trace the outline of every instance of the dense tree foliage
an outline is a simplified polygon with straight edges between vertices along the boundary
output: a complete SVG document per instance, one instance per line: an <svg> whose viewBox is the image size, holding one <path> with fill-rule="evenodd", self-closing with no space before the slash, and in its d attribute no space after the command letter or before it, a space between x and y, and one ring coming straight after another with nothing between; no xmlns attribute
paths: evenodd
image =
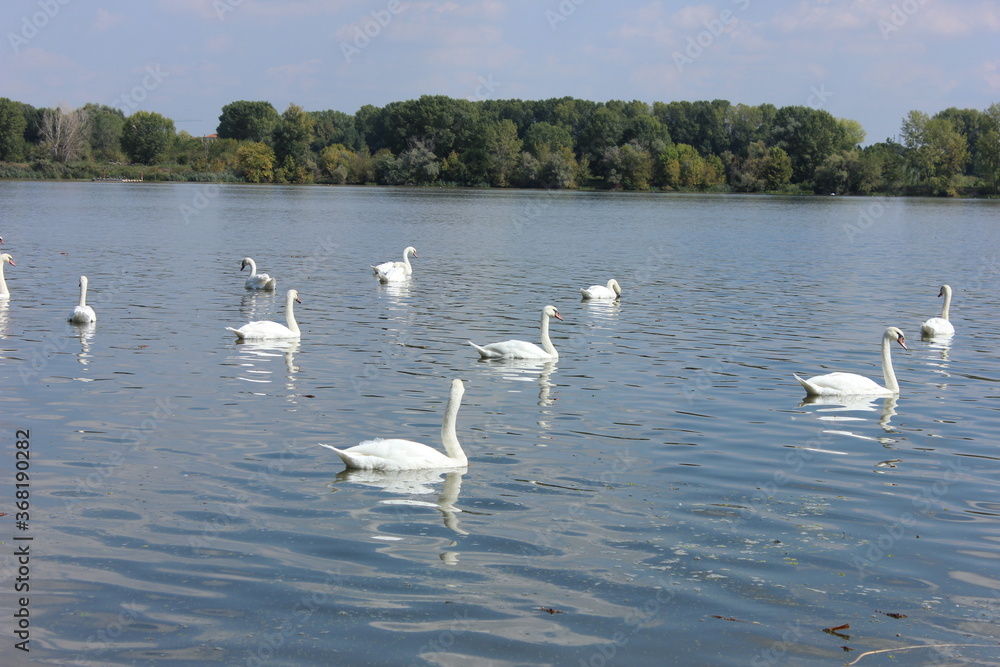
<svg viewBox="0 0 1000 667"><path fill-rule="evenodd" d="M983 110L948 108L932 116L915 110L902 119L899 137L863 147L865 132L859 123L813 107L733 104L725 100L653 102L612 100L603 103L566 97L541 100L465 100L430 94L416 99L361 107L353 115L336 110L308 111L292 103L281 115L266 101L237 101L223 106L216 137L198 137L175 131L171 119L144 110L127 117L118 109L89 103L80 109L41 109L0 97L0 163L24 165L1 167L0 175L54 175L126 172L130 165L149 165L147 177L285 183L310 183L645 190L700 190L750 192L806 192L846 194L1000 194L1000 103Z"/></svg>
<svg viewBox="0 0 1000 667"><path fill-rule="evenodd" d="M156 164L174 139L175 131L173 121L155 112L138 111L125 119L122 132L121 143L123 149L130 160L137 163L147 165Z"/></svg>

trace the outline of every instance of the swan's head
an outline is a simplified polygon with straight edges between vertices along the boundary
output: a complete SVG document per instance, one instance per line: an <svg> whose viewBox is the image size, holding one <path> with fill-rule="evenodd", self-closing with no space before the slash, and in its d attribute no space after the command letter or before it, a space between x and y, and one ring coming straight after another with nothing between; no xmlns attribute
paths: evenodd
<svg viewBox="0 0 1000 667"><path fill-rule="evenodd" d="M547 317L554 317L557 319L562 320L556 307L549 305L543 309L543 314Z"/></svg>
<svg viewBox="0 0 1000 667"><path fill-rule="evenodd" d="M1 236L0 239L0 244L3 244L3 240Z"/></svg>
<svg viewBox="0 0 1000 667"><path fill-rule="evenodd" d="M451 391L452 395L459 399L464 395L464 384L462 380L457 378L452 381Z"/></svg>
<svg viewBox="0 0 1000 667"><path fill-rule="evenodd" d="M299 298L297 290L293 289L289 289L286 296L288 300L293 300L298 303L302 303Z"/></svg>
<svg viewBox="0 0 1000 667"><path fill-rule="evenodd" d="M242 260L241 267L241 271L248 267L252 265L253 261L251 258L245 258Z"/></svg>
<svg viewBox="0 0 1000 667"><path fill-rule="evenodd" d="M885 333L885 337L896 341L903 349L908 350L907 345L906 347L904 333L898 327L888 327Z"/></svg>
<svg viewBox="0 0 1000 667"><path fill-rule="evenodd" d="M414 257L418 257L417 252L415 248L411 246L408 246L404 251L404 256L407 255L411 255L411 253Z"/></svg>
<svg viewBox="0 0 1000 667"><path fill-rule="evenodd" d="M616 296L621 296L622 291L620 285L616 279L610 279L607 285L608 288L613 290Z"/></svg>
<svg viewBox="0 0 1000 667"><path fill-rule="evenodd" d="M79 287L84 288L86 288L88 284L88 280L86 276L80 276L79 285Z"/></svg>
<svg viewBox="0 0 1000 667"><path fill-rule="evenodd" d="M951 287L946 284L941 286L939 292L938 297L942 297L946 295L950 295L952 291Z"/></svg>
<svg viewBox="0 0 1000 667"><path fill-rule="evenodd" d="M12 266L16 266L16 265L11 255L7 253L3 253L0 257L0 261L4 263L10 264Z"/></svg>

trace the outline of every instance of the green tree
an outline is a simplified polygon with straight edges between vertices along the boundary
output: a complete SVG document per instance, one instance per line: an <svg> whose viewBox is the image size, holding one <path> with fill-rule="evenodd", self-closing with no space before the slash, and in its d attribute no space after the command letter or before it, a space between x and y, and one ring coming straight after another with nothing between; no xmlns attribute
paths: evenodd
<svg viewBox="0 0 1000 667"><path fill-rule="evenodd" d="M225 105L222 109L217 130L218 137L257 142L268 141L279 120L279 115L269 101L236 101Z"/></svg>
<svg viewBox="0 0 1000 667"><path fill-rule="evenodd" d="M901 133L904 145L908 150L908 157L921 179L923 186L933 193L951 196L957 195L958 178L963 171L968 158L967 140L954 127L952 121L941 118L931 118L921 111L910 111L903 121Z"/></svg>
<svg viewBox="0 0 1000 667"><path fill-rule="evenodd" d="M522 141L518 138L516 125L510 120L505 119L488 126L485 143L488 171L491 184L495 187L506 187L510 184L510 180L522 150Z"/></svg>
<svg viewBox="0 0 1000 667"><path fill-rule="evenodd" d="M100 162L118 162L122 160L121 143L121 138L125 120L123 112L119 109L104 105L89 103L82 107L89 119L89 145L93 158Z"/></svg>
<svg viewBox="0 0 1000 667"><path fill-rule="evenodd" d="M983 114L982 130L977 143L977 172L985 184L996 194L1000 185L1000 103L994 103Z"/></svg>
<svg viewBox="0 0 1000 667"><path fill-rule="evenodd" d="M22 106L18 103L4 97L0 99L0 161L17 161L23 158L25 146L24 132L27 126L27 122Z"/></svg>
<svg viewBox="0 0 1000 667"><path fill-rule="evenodd" d="M440 165L433 150L425 143L421 141L414 141L409 149L400 154L398 161L400 176L404 182L419 185L425 185L435 182L440 172Z"/></svg>
<svg viewBox="0 0 1000 667"><path fill-rule="evenodd" d="M544 146L549 150L557 150L564 147L573 149L573 139L570 133L566 128L543 121L529 125L525 133L523 141L523 148L529 152L537 156Z"/></svg>
<svg viewBox="0 0 1000 667"><path fill-rule="evenodd" d="M161 158L173 141L175 131L173 121L155 112L137 111L125 119L121 140L122 148L130 160L135 163L150 165L157 163Z"/></svg>
<svg viewBox="0 0 1000 667"><path fill-rule="evenodd" d="M236 152L237 172L249 183L266 183L273 181L275 158L273 150L261 141L242 145Z"/></svg>
<svg viewBox="0 0 1000 667"><path fill-rule="evenodd" d="M319 164L322 172L329 178L330 182L337 184L342 184L348 182L352 161L354 158L354 153L341 144L334 144L324 148L320 154Z"/></svg>
<svg viewBox="0 0 1000 667"><path fill-rule="evenodd" d="M845 129L828 111L815 109L805 106L789 106L778 109L773 122L771 143L783 149L791 159L792 167L792 175L795 182L806 182L811 179L816 169L831 154L846 147Z"/></svg>
<svg viewBox="0 0 1000 667"><path fill-rule="evenodd" d="M282 114L280 120L273 133L272 147L278 160L284 162L285 158L290 156L298 163L304 163L308 160L309 148L312 137L313 120L299 105L291 104Z"/></svg>

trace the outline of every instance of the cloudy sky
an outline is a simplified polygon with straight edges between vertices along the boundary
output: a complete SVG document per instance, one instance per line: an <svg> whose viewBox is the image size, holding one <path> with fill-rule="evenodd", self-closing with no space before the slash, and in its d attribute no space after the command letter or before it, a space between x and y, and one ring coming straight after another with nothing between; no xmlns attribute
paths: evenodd
<svg viewBox="0 0 1000 667"><path fill-rule="evenodd" d="M912 108L932 113L951 106L983 109L1000 99L1000 0L719 0L712 2L617 0L5 0L0 5L0 95L41 107L99 102L124 109L157 111L173 119L178 129L199 135L215 132L221 107L234 100L268 100L281 112L292 102L311 110L335 109L353 114L359 107L435 94L468 99L507 98L534 99L569 96L597 101L613 99L653 101L721 99L750 104L809 105L862 122L871 143L898 134L901 117Z"/></svg>

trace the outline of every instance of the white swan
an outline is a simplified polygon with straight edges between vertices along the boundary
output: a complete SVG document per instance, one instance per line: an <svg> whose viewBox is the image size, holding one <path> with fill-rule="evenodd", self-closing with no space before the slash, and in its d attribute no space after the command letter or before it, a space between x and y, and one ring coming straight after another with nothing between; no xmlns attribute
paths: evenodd
<svg viewBox="0 0 1000 667"><path fill-rule="evenodd" d="M611 299L618 299L621 295L621 288L616 279L610 279L606 286L598 285L594 285L586 289L582 288L580 290L583 299L587 300L592 299L598 299L602 300Z"/></svg>
<svg viewBox="0 0 1000 667"><path fill-rule="evenodd" d="M906 350L904 333L896 327L888 327L882 337L881 350L883 373L886 386L882 387L869 378L851 373L837 372L814 377L804 380L795 374L795 377L810 396L820 396L898 395L899 387L891 362L890 344L894 340Z"/></svg>
<svg viewBox="0 0 1000 667"><path fill-rule="evenodd" d="M944 301L941 316L929 319L922 323L921 327L921 331L923 335L928 337L953 335L955 331L954 327L949 320L949 312L952 295L952 288L946 284L941 286L938 297L944 297Z"/></svg>
<svg viewBox="0 0 1000 667"><path fill-rule="evenodd" d="M418 256L414 247L409 246L403 251L403 261L391 261L371 266L374 272L379 278L380 282L392 282L404 280L412 275L412 267L409 261L409 255Z"/></svg>
<svg viewBox="0 0 1000 667"><path fill-rule="evenodd" d="M541 319L541 336L542 348L530 342L515 340L511 340L479 346L472 342L468 341L479 353L482 359L558 359L558 354L549 337L549 319L553 317L562 320L557 309L553 305L548 305L543 309Z"/></svg>
<svg viewBox="0 0 1000 667"><path fill-rule="evenodd" d="M462 380L453 379L441 429L441 440L447 455L422 443L401 439L377 439L363 442L353 447L342 449L320 443L323 446L336 452L348 469L387 471L460 468L468 465L468 460L458 440L456 430L456 418L464 391Z"/></svg>
<svg viewBox="0 0 1000 667"><path fill-rule="evenodd" d="M5 280L3 268L3 264L9 264L12 266L16 266L16 265L11 255L7 253L0 254L0 298L9 298L10 294Z"/></svg>
<svg viewBox="0 0 1000 667"><path fill-rule="evenodd" d="M300 338L300 330L294 317L293 308L293 302L301 303L296 289L289 289L286 295L286 304L285 309L287 326L271 321L251 321L238 329L226 327L230 331L234 333L240 340L251 340L291 338Z"/></svg>
<svg viewBox="0 0 1000 667"><path fill-rule="evenodd" d="M97 318L94 309L86 304L86 299L88 280L86 276L80 276L79 286L80 288L80 300L79 305L75 306L69 318L69 321L78 324L84 324L96 322Z"/></svg>
<svg viewBox="0 0 1000 667"><path fill-rule="evenodd" d="M272 291L276 290L276 278L272 278L266 273L257 273L256 265L253 259L247 257L242 260L241 271L248 266L250 267L250 275L245 282L245 288L252 290L261 290Z"/></svg>

